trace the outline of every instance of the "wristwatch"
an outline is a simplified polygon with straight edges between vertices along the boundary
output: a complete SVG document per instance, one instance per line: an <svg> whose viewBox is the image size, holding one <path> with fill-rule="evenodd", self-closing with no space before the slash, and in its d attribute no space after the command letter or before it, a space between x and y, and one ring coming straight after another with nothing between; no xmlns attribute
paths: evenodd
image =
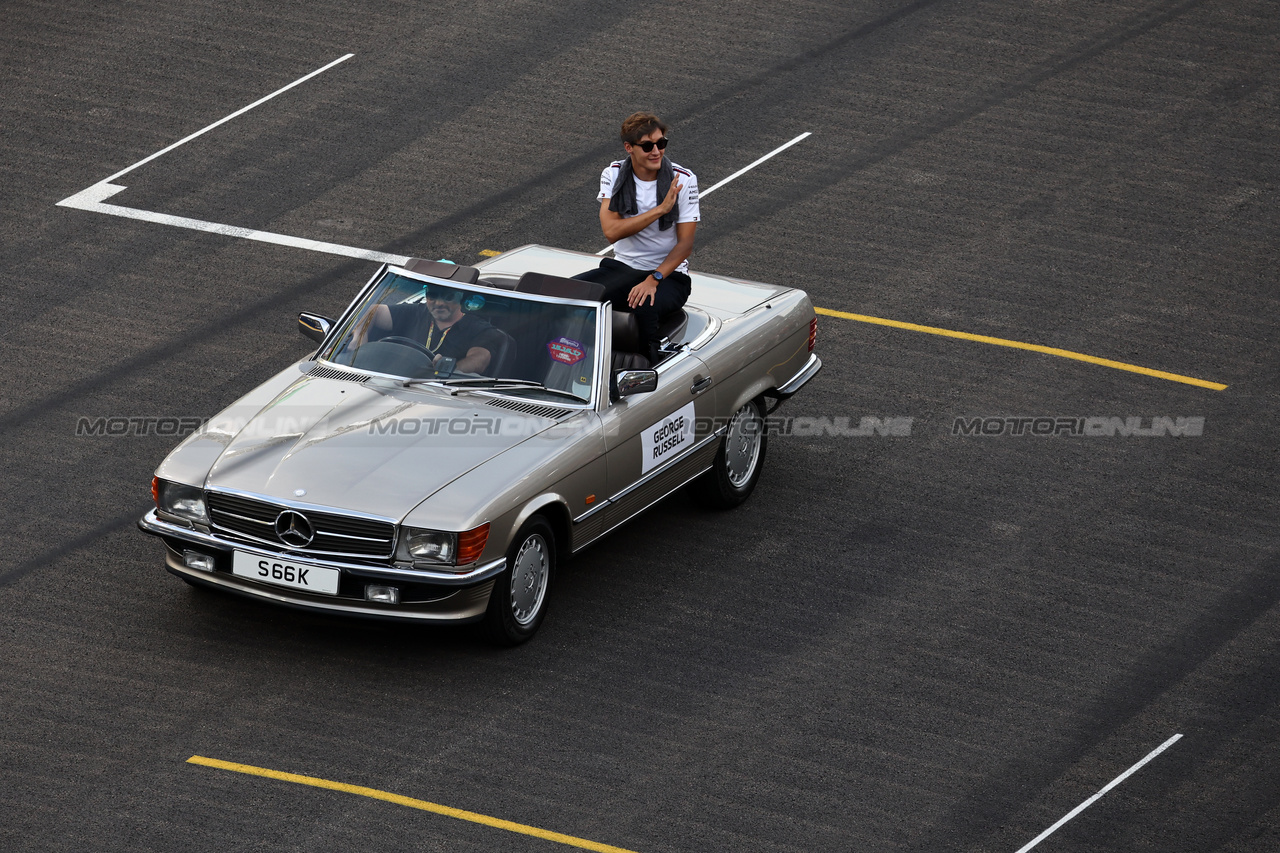
<svg viewBox="0 0 1280 853"><path fill-rule="evenodd" d="M651 274L655 281L661 282L664 278L664 275L660 271L656 270Z"/></svg>

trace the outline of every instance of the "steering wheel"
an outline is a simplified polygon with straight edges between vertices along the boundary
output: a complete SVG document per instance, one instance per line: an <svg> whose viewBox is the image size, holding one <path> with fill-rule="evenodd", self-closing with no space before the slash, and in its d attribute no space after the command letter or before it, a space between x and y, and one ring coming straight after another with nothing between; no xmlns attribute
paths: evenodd
<svg viewBox="0 0 1280 853"><path fill-rule="evenodd" d="M411 348L416 350L424 354L434 361L437 353L433 352L421 343L410 338L402 336L389 336L378 339L378 342L392 343Z"/></svg>

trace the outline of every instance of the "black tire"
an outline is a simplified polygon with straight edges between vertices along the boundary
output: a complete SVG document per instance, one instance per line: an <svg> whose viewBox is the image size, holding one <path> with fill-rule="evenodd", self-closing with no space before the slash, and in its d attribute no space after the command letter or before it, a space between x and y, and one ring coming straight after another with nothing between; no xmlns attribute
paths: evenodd
<svg viewBox="0 0 1280 853"><path fill-rule="evenodd" d="M741 407L731 418L711 468L694 483L693 495L700 504L715 509L728 509L738 506L750 496L758 481L763 467L767 444L767 436L764 429L764 408L758 400L753 400Z"/></svg>
<svg viewBox="0 0 1280 853"><path fill-rule="evenodd" d="M555 572L556 552L555 534L550 524L541 516L535 516L524 524L507 551L507 569L496 579L484 620L485 631L492 642L504 646L513 646L525 642L537 632L545 615L551 583Z"/></svg>

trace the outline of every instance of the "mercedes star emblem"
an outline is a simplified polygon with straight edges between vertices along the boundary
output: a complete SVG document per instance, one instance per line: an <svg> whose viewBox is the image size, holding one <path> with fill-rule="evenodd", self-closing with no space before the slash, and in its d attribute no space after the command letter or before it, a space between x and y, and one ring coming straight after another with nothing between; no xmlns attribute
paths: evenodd
<svg viewBox="0 0 1280 853"><path fill-rule="evenodd" d="M285 510L279 514L275 522L275 531L278 537L284 544L300 548L305 547L311 543L315 535L311 522L301 513L291 510Z"/></svg>

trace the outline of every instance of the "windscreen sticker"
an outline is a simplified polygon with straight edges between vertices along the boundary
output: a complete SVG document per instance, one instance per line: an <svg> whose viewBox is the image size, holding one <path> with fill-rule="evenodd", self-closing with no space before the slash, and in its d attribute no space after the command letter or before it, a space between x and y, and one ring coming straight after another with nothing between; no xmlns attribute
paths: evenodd
<svg viewBox="0 0 1280 853"><path fill-rule="evenodd" d="M642 447L642 475L665 461L677 455L694 441L696 415L694 402L690 402L680 410L664 418L641 433Z"/></svg>
<svg viewBox="0 0 1280 853"><path fill-rule="evenodd" d="M548 343L547 347L550 357L555 361L568 365L572 365L582 361L585 356L585 347L579 342L562 336Z"/></svg>

